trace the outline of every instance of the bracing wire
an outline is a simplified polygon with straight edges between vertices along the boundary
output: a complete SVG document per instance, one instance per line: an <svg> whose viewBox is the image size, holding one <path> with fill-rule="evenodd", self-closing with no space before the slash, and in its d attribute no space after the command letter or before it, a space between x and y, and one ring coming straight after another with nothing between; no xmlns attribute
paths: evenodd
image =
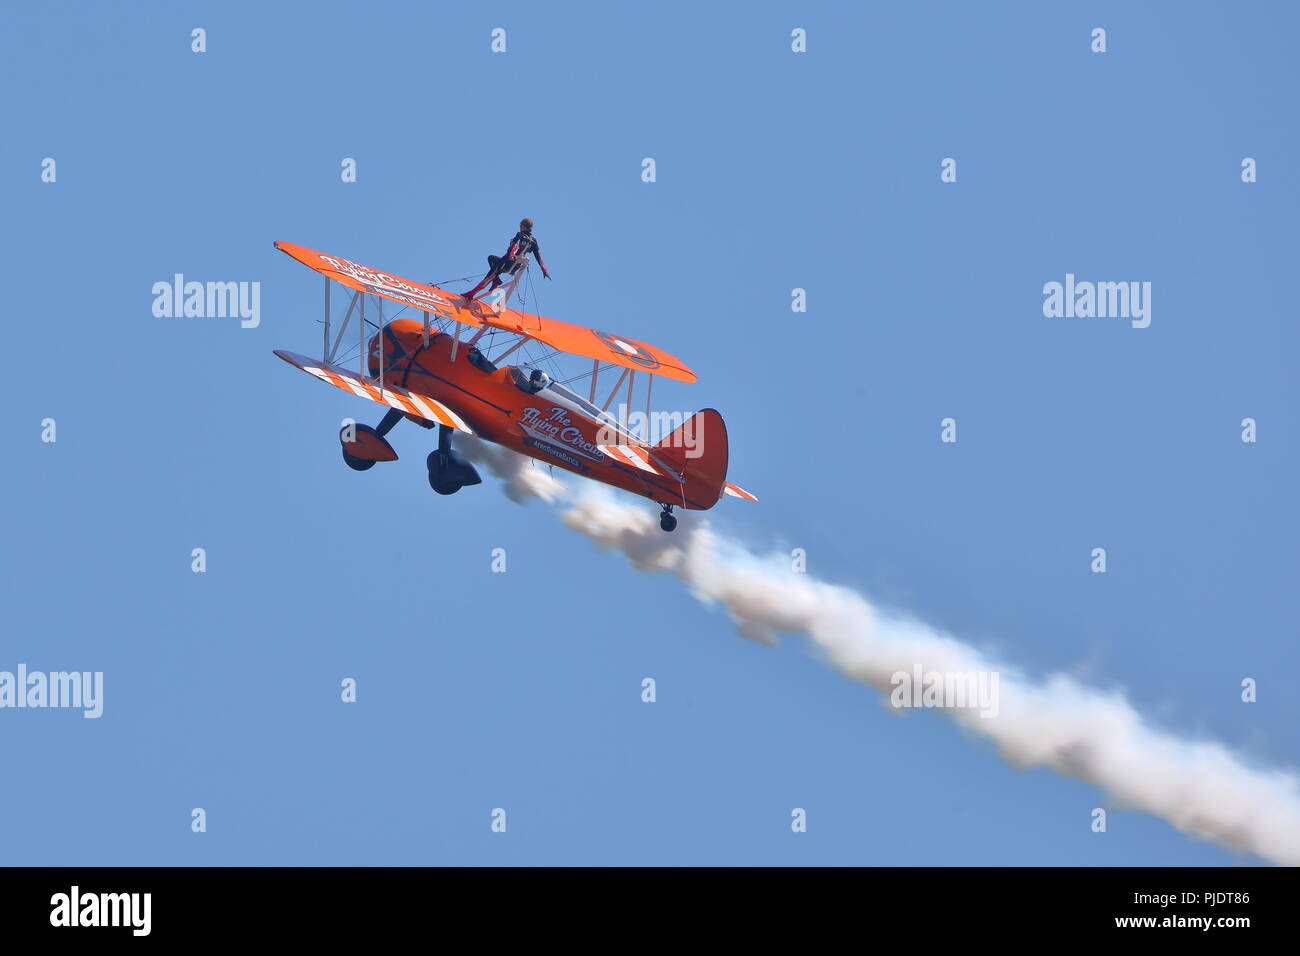
<svg viewBox="0 0 1300 956"><path fill-rule="evenodd" d="M537 343L529 342L520 347L519 353L522 363L534 367L548 366L556 383L566 386L620 368L613 364L600 365L594 372L590 370L565 378L557 358L565 353L558 349L550 348L540 353L536 352ZM524 291L518 297L521 305L533 303L534 308L538 308L536 303L537 295L531 265L526 269L523 283ZM497 344L497 334L506 334L505 330L490 328L485 333L477 346L484 355L490 354ZM454 320L430 317L429 329L444 334ZM431 286L444 287L454 283L474 281L475 275L428 282ZM343 365L357 357L361 350L354 343L344 354L334 360ZM394 313L385 320L392 321L414 306L403 305ZM376 331L380 329L378 323L367 316L364 323Z"/></svg>

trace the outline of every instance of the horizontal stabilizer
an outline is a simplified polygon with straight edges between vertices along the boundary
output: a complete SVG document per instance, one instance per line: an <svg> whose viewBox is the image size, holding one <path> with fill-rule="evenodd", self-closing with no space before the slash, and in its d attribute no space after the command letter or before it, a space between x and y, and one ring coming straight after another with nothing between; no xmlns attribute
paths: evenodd
<svg viewBox="0 0 1300 956"><path fill-rule="evenodd" d="M724 484L724 494L750 501L758 501L757 496L730 482Z"/></svg>
<svg viewBox="0 0 1300 956"><path fill-rule="evenodd" d="M652 474L668 477L676 477L665 470L654 467L650 453L647 449L634 445L623 444L621 445L598 445L600 451L621 464L627 465Z"/></svg>

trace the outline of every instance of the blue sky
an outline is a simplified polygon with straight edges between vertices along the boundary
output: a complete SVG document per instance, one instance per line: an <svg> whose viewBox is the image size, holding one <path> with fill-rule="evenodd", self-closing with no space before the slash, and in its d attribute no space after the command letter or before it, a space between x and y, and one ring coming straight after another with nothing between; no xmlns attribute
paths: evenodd
<svg viewBox="0 0 1300 956"><path fill-rule="evenodd" d="M1239 857L1186 838L1158 818L1117 811L1103 836L1088 829L1097 790L1042 770L1011 772L989 747L928 713L892 719L874 694L813 661L796 638L773 650L743 640L672 580L642 577L565 529L547 506L510 503L492 482L442 499L424 481L430 435L405 425L392 435L402 461L356 475L341 465L335 436L342 417L378 421L377 407L318 385L271 356L272 348L318 352L321 281L270 245L285 239L418 279L470 275L531 215L555 281L538 290L539 312L649 340L688 360L700 382L656 386L656 406L721 409L731 436L731 476L763 500L720 504L714 524L758 549L804 547L812 573L919 616L1039 674L1062 669L1128 693L1142 711L1175 732L1213 737L1263 765L1298 765L1296 423L1297 79L1294 8L1279 3L1244 14L1229 4L901 4L409 5L82 3L12 8L1 44L6 134L0 162L11 357L7 368L3 668L104 671L105 714L0 710L6 786L0 788L0 860L21 864L1235 864ZM1152 324L1044 317L1041 287L1065 277L1152 282ZM151 287L178 272L193 280L261 282L261 322L153 317ZM958 444L939 442L940 419L958 420ZM338 701L343 677L359 681L357 704ZM808 833L790 832L790 808L808 810ZM492 808L508 810L508 833L489 832ZM1258 160L1259 182L1240 182L1242 157ZM1259 680L1258 703L1238 699L1245 676ZM958 160L958 182L939 182L942 158ZM1259 442L1239 441L1242 418L1257 419ZM1089 573L1090 550L1102 546L1109 572ZM807 29L808 53L790 52L792 28ZM190 832L191 808L207 810L208 832ZM492 28L507 30L507 53L489 52ZM340 182L342 158L357 159L358 182ZM808 312L790 312L792 288L807 289ZM640 702L644 676L658 681L658 702ZM192 28L207 30L207 53L190 52ZM57 183L40 182L42 158L57 160ZM1107 29L1108 52L1089 52L1096 26ZM490 573L496 547L508 552L509 573ZM207 549L208 571L190 572L194 547ZM45 417L57 420L57 443L39 441ZM657 160L657 182L640 180L645 156Z"/></svg>

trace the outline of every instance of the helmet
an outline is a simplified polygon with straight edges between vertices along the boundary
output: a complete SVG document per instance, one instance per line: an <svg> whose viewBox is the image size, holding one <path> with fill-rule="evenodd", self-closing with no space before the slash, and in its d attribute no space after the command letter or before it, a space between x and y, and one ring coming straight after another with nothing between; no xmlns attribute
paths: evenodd
<svg viewBox="0 0 1300 956"><path fill-rule="evenodd" d="M543 370L538 369L531 372L529 380L531 389L535 392L543 389L547 387L551 384L551 376Z"/></svg>

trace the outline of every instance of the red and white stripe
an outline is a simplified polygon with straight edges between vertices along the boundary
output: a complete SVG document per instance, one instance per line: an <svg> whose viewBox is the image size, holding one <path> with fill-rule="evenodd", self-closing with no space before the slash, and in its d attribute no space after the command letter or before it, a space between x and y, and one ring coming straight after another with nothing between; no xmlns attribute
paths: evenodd
<svg viewBox="0 0 1300 956"><path fill-rule="evenodd" d="M370 379L361 377L355 373L287 351L275 350L274 354L298 368L327 383L361 397L399 410L407 414L473 434L472 430L459 415L441 402L400 387L385 385L382 389Z"/></svg>
<svg viewBox="0 0 1300 956"><path fill-rule="evenodd" d="M599 449L604 453L618 462L662 477L662 472L653 465L648 450L632 445L599 445Z"/></svg>
<svg viewBox="0 0 1300 956"><path fill-rule="evenodd" d="M751 493L730 482L726 482L723 489L724 494L750 501L758 501L757 497Z"/></svg>

